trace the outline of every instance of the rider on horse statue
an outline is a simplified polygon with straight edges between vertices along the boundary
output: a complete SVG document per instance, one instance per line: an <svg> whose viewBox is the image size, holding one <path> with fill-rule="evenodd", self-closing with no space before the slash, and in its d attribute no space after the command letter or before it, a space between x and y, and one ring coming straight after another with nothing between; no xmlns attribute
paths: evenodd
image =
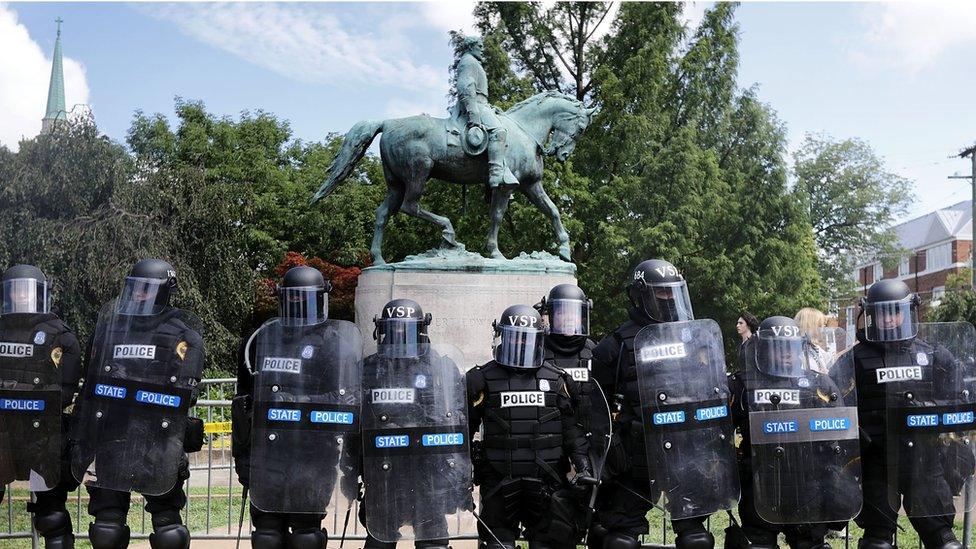
<svg viewBox="0 0 976 549"><path fill-rule="evenodd" d="M488 103L488 85L487 76L482 64L484 56L484 46L481 37L463 37L461 56L456 66L456 75L457 95L460 108L459 117L467 122L462 139L466 141L467 149L475 151L484 150L483 144L487 136L488 182L492 188L502 185L518 185L519 181L506 164L507 131L501 124L493 106Z"/></svg>

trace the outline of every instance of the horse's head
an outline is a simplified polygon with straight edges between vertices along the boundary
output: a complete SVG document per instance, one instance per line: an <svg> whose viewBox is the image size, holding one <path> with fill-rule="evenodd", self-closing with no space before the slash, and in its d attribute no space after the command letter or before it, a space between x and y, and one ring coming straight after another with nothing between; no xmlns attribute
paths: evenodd
<svg viewBox="0 0 976 549"><path fill-rule="evenodd" d="M565 162L574 150L578 139L590 123L596 111L596 108L586 108L583 103L569 96L561 94L552 98L556 105L552 122L552 130L549 141L543 153L554 156L558 161Z"/></svg>

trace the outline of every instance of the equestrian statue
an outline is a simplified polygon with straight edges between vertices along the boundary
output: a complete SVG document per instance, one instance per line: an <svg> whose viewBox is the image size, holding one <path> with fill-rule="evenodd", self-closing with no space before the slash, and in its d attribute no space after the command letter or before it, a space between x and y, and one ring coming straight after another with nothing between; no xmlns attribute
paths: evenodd
<svg viewBox="0 0 976 549"><path fill-rule="evenodd" d="M551 91L538 93L503 112L489 104L487 76L483 67L484 46L481 37L464 37L461 43L461 53L456 66L457 100L448 119L423 115L380 121L360 121L346 135L339 153L328 170L327 177L312 199L314 203L328 196L348 177L378 134L383 133L379 147L387 188L386 198L377 209L371 252L374 265L385 264L381 250L384 231L391 216L400 211L436 224L442 228L441 249L463 249L448 218L422 208L420 201L426 182L431 178L462 184L488 185L491 190L488 248L492 258L504 259L497 242L500 223L513 193L517 190L548 217L558 238L558 251L561 258L570 262L570 242L556 206L543 188L543 156L554 156L560 162L566 161L594 114L595 109L585 107L581 101L562 93Z"/></svg>

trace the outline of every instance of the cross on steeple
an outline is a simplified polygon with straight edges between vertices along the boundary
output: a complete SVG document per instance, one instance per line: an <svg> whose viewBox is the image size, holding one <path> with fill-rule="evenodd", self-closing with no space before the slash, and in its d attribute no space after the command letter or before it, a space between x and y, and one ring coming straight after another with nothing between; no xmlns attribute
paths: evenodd
<svg viewBox="0 0 976 549"><path fill-rule="evenodd" d="M60 16L55 19L55 21L57 24L57 35L60 36L61 32L61 23L63 23L63 19Z"/></svg>

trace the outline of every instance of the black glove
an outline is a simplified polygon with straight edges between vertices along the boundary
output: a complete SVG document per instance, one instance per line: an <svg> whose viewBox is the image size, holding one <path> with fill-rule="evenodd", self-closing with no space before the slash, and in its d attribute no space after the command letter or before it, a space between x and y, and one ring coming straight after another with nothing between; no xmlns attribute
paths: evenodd
<svg viewBox="0 0 976 549"><path fill-rule="evenodd" d="M202 419L194 417L188 417L185 428L184 439L184 451L191 453L200 451L203 447L205 435L204 422Z"/></svg>
<svg viewBox="0 0 976 549"><path fill-rule="evenodd" d="M361 484L356 474L351 470L343 473L342 477L340 480L340 490L343 496L350 501L357 500L361 500Z"/></svg>
<svg viewBox="0 0 976 549"><path fill-rule="evenodd" d="M571 482L574 486L594 486L600 483L599 479L595 478L588 456L579 454L580 455L572 455L570 458L576 473Z"/></svg>

